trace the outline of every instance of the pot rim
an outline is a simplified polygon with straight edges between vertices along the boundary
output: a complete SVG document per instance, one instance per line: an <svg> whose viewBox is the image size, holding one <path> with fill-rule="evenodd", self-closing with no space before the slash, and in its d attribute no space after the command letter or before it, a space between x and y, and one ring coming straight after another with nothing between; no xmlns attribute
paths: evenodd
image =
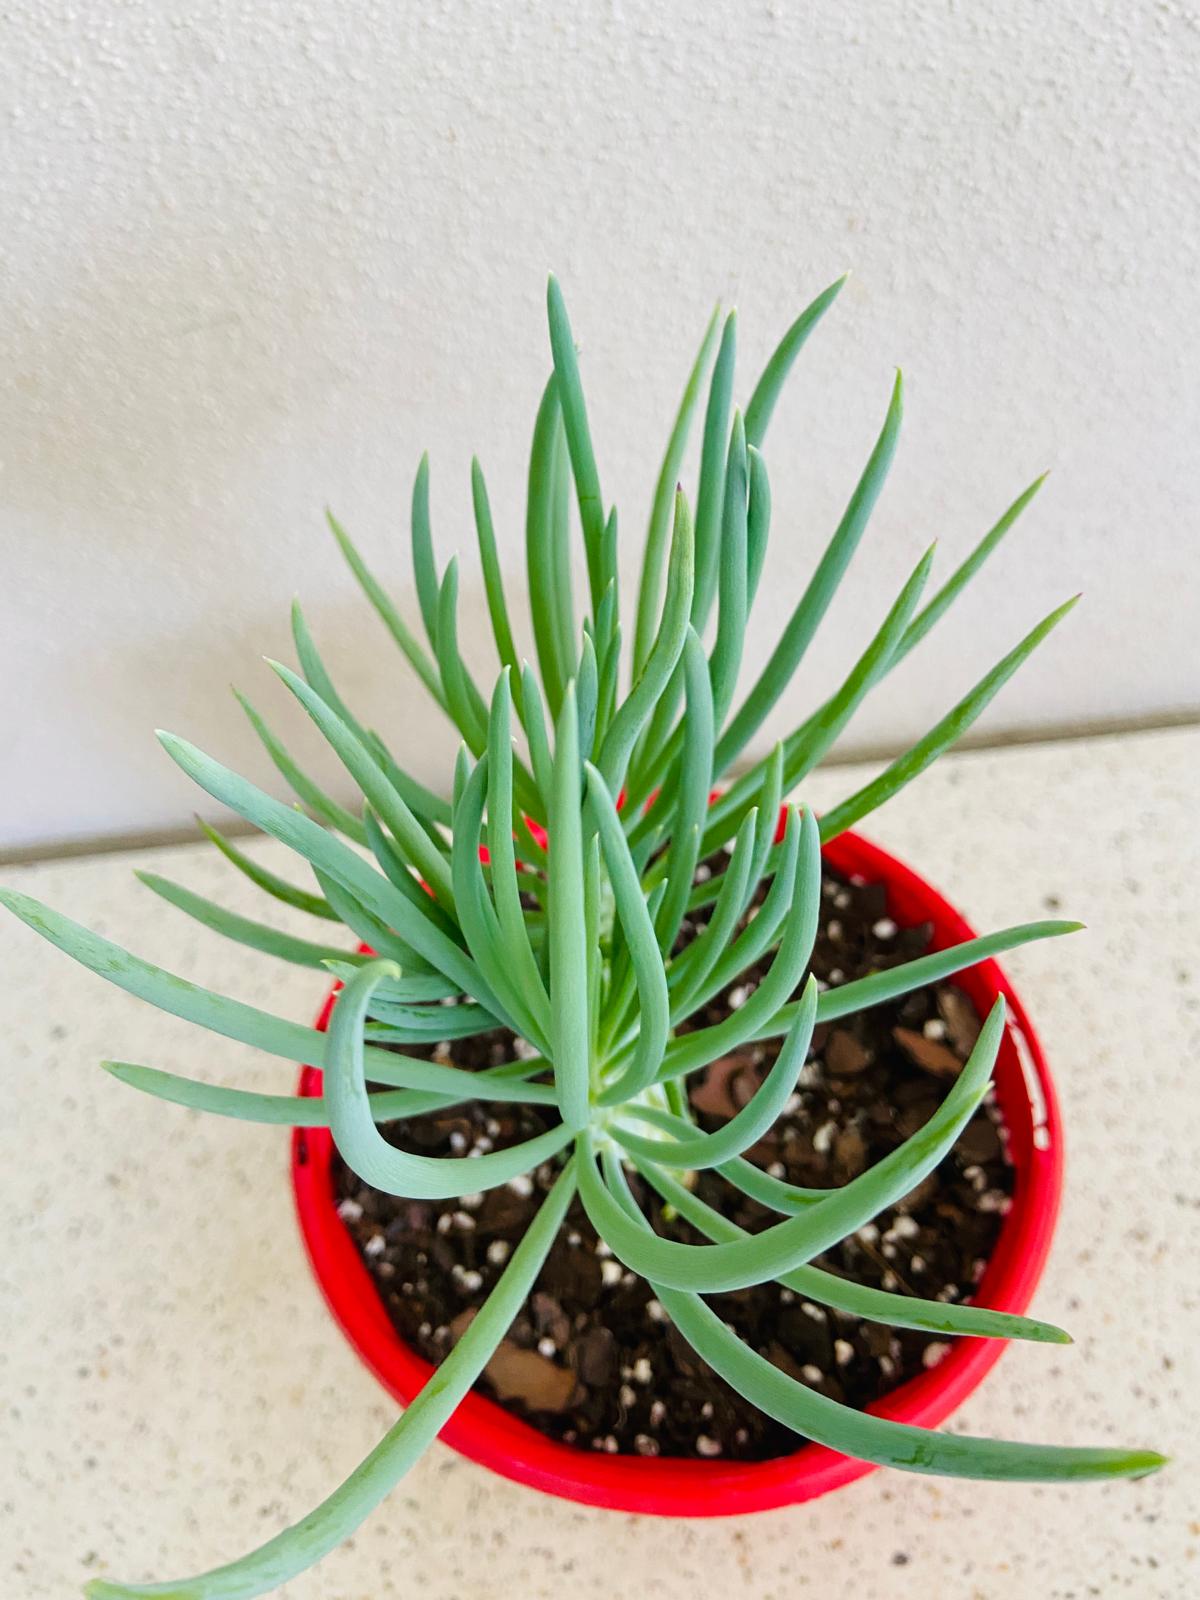
<svg viewBox="0 0 1200 1600"><path fill-rule="evenodd" d="M800 1503L863 1477L877 1468L811 1442L788 1456L761 1462L733 1462L619 1455L587 1451L552 1439L472 1389L439 1436L466 1457L512 1480L578 1503L635 1513L680 1516L731 1515ZM1047 1260L1059 1206L1063 1176L1063 1136L1057 1096L1041 1046L1018 996L996 962L988 959L953 976L982 1016L1000 994L1007 1002L1007 1023L995 1070L996 1092L1015 1172L1013 1201L972 1301L997 1310L1019 1314L1027 1309ZM360 1357L397 1401L409 1404L434 1369L398 1335L336 1206L332 1180L333 1141L328 1129L295 1129L291 1140L291 1173L300 1229L313 1272L334 1318ZM847 831L822 847L824 861L840 873L885 885L888 914L901 926L932 923L931 950L939 950L976 936L964 918L918 874L861 836ZM1003 1339L949 1338L949 1351L937 1365L902 1384L868 1408L873 1414L918 1426L938 1425L979 1385L1006 1348ZM299 1095L320 1094L321 1072L307 1065L300 1073ZM327 996L315 1026L326 1029L337 985Z"/></svg>

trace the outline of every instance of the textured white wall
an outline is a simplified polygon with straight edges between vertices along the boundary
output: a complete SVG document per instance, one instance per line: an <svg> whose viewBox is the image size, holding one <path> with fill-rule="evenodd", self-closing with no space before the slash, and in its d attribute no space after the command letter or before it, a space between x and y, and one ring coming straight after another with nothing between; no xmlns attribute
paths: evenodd
<svg viewBox="0 0 1200 1600"><path fill-rule="evenodd" d="M1094 0L712 5L229 0L225 3L12 0L0 22L3 126L0 162L2 460L4 783L0 788L0 846L184 821L194 797L149 733L166 724L252 771L265 771L225 685L244 685L308 753L316 746L257 657L287 651L287 603L300 593L335 673L432 782L444 776L450 740L393 659L322 528L328 501L415 610L401 539L412 470L423 446L432 450L439 552L470 543L467 463L476 449L488 468L510 582L516 582L528 433L548 358L541 303L547 266L562 277L577 328L606 494L621 504L628 539L639 539L670 412L713 299L740 304L744 383L795 310L847 266L856 274L804 357L768 440L776 506L773 554L749 658L759 661L842 506L880 421L895 364L908 375L908 416L899 459L845 596L798 694L817 693L876 619L925 541L941 536L943 570L1039 469L1054 467L1051 483L976 592L862 714L849 745L891 745L919 732L1050 604L1083 586L1087 602L1003 696L986 725L997 730L1169 710L1197 699L1196 569L1200 187L1194 130L1200 26L1193 6ZM468 558L466 634L481 633L478 578Z"/></svg>

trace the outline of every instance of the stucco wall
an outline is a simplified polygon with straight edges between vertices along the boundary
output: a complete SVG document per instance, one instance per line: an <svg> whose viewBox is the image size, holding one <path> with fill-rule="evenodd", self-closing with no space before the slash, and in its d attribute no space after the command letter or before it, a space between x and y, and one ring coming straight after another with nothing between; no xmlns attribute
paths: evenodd
<svg viewBox="0 0 1200 1600"><path fill-rule="evenodd" d="M432 450L438 550L470 545L468 460L478 450L488 472L510 582L517 583L528 432L549 358L542 309L546 268L562 277L581 347L605 489L638 541L670 412L713 300L740 305L744 387L792 313L848 266L853 280L805 355L768 440L776 509L773 550L748 659L759 662L842 506L881 419L894 366L905 368L909 409L899 459L846 593L798 692L807 700L845 664L925 543L939 536L943 571L1031 477L1049 465L1052 481L979 589L867 707L847 747L891 745L918 733L1045 609L1082 586L1087 602L998 702L986 726L998 730L1170 711L1200 698L1195 639L1200 189L1194 132L1200 21L1185 4L911 0L896 4L580 5L232 0L225 5L14 0L0 21L1 406L5 783L0 788L0 846L184 821L195 798L149 733L165 724L257 774L265 770L226 684L246 687L307 752L317 748L258 657L287 651L287 603L300 593L336 676L432 782L444 778L451 741L361 605L322 525L331 503L416 614L402 540L411 475L422 448ZM482 634L479 582L467 557L464 634Z"/></svg>

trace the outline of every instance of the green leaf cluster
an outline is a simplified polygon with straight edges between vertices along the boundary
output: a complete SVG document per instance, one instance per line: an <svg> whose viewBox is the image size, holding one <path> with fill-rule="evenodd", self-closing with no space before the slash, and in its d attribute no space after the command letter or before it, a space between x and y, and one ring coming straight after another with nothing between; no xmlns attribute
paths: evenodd
<svg viewBox="0 0 1200 1600"><path fill-rule="evenodd" d="M413 628L337 520L330 527L363 593L420 683L462 737L449 799L428 789L340 697L299 606L292 615L296 668L270 663L326 743L359 800L349 809L297 764L257 707L238 698L296 804L284 803L176 735L160 734L166 753L212 798L296 854L296 880L271 873L213 827L201 824L218 851L267 895L315 919L310 940L243 916L153 873L141 881L188 916L254 951L334 973L342 985L325 1034L173 976L19 893L0 891L8 908L81 964L166 1011L282 1059L324 1069L319 1099L197 1082L149 1066L106 1062L112 1076L146 1093L213 1114L263 1123L329 1127L340 1154L367 1182L396 1195L439 1200L504 1184L549 1161L559 1176L485 1307L419 1396L372 1453L320 1507L249 1555L194 1578L146 1585L93 1581L91 1596L240 1600L274 1589L345 1539L429 1444L482 1370L529 1291L575 1194L617 1259L648 1280L682 1336L736 1389L792 1429L844 1453L906 1470L995 1479L1077 1480L1140 1475L1162 1464L1154 1452L979 1440L901 1425L836 1404L776 1368L729 1330L704 1297L773 1279L839 1311L941 1334L1065 1342L1063 1331L1035 1319L881 1292L832 1276L813 1261L913 1188L948 1152L987 1092L1005 1021L998 1001L962 1073L929 1123L885 1159L839 1190L796 1189L745 1159L792 1094L818 1023L896 997L999 952L1069 932L1077 924L1035 921L822 992L809 971L820 906L821 845L886 802L962 735L1074 602L1041 619L902 756L819 818L795 796L863 703L949 609L1035 497L1041 478L1024 490L932 594L933 549L922 554L841 684L756 760L742 761L803 664L883 493L902 424L902 381L896 376L873 450L762 671L739 693L748 623L765 568L772 511L764 441L785 379L842 286L825 289L785 332L741 411L734 406L737 318L714 312L684 384L649 511L635 601L622 615L617 514L602 489L575 343L561 290L552 278L547 303L552 366L532 430L525 528L533 662L518 653L483 468L471 464L475 533L499 669L487 693L460 654L458 561L439 569L432 530L430 464L422 458L413 488L410 551L420 625ZM482 1098L553 1108L550 1130L516 1147L469 1158L408 1155L382 1137L378 1124ZM750 1040L781 1039L776 1060L751 1101L718 1133L701 1132L688 1113L687 1078ZM405 1051L503 1028L527 1043L510 1061L476 1074ZM697 1197L680 1174L709 1168L780 1218L752 1237ZM685 1245L659 1236L629 1190L631 1169L708 1242ZM743 1005L716 1024L682 1028L743 972L768 960L766 974ZM699 471L693 497L680 486L690 434L699 423ZM720 845L730 846L724 870L697 883L697 865ZM698 938L680 946L682 921L703 906L708 917ZM586 605L576 608L572 572L578 536Z"/></svg>

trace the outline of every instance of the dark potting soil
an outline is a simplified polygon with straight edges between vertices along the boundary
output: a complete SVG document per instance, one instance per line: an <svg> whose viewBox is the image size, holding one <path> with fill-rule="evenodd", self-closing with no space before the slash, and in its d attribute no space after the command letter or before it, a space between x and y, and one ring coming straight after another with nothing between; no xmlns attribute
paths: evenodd
<svg viewBox="0 0 1200 1600"><path fill-rule="evenodd" d="M803 1441L741 1398L708 1368L671 1326L644 1280L624 1270L599 1241L577 1198L531 1294L480 1381L480 1389L551 1437L588 1449L651 1455L758 1460L793 1452ZM928 1120L972 1046L980 1023L967 997L951 984L941 984L817 1029L812 1051L783 1115L747 1157L775 1175L800 1185L839 1186L878 1161ZM444 1202L413 1202L367 1187L339 1161L334 1164L339 1208L399 1334L433 1364L440 1363L489 1293L557 1173L553 1163L491 1191ZM898 1293L957 1302L968 1299L994 1243L1013 1188L1003 1129L989 1103L971 1120L951 1154L913 1192L816 1262L833 1273ZM862 1408L940 1359L949 1346L936 1336L860 1320L805 1300L775 1282L709 1298L715 1310L744 1340L784 1371L831 1398ZM856 884L827 872L813 971L830 988L922 955L928 947L929 927L899 929L887 915L881 886ZM477 1102L383 1128L395 1146L428 1155L480 1153L532 1137L556 1120L547 1108ZM713 1131L746 1103L780 1049L775 1040L742 1048L689 1080L698 1125ZM712 1172L702 1172L697 1193L751 1232L779 1219ZM474 1070L513 1058L513 1035L499 1031L428 1050L432 1057ZM763 973L760 965L715 999L690 1025L708 1025L739 1006ZM664 1221L658 1201L632 1172L630 1185L661 1235L696 1243L700 1237L680 1221ZM699 919L680 936L694 937Z"/></svg>

